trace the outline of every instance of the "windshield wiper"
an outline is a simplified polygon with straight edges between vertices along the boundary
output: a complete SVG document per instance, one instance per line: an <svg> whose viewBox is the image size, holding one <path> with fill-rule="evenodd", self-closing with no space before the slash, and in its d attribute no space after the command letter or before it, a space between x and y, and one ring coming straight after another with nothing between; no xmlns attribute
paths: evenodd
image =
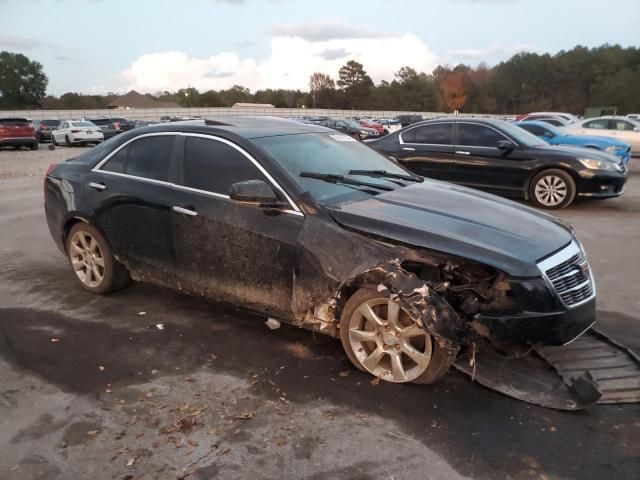
<svg viewBox="0 0 640 480"><path fill-rule="evenodd" d="M342 175L311 172L303 172L299 173L301 177L317 179L336 184L339 183L347 185L367 187L387 191L394 191L393 187L368 182L364 182L357 180L347 178Z"/></svg>
<svg viewBox="0 0 640 480"><path fill-rule="evenodd" d="M362 175L374 177L379 178L389 178L398 179L417 182L422 182L425 180L421 177L407 174L399 174L388 172L384 170L349 170L349 175Z"/></svg>

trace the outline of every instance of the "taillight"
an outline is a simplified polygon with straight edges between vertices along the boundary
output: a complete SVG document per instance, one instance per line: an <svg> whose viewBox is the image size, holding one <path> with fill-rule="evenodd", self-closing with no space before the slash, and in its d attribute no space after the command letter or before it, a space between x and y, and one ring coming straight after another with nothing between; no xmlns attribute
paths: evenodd
<svg viewBox="0 0 640 480"><path fill-rule="evenodd" d="M47 130L48 128L48 126L44 124L41 124L40 127L42 130Z"/></svg>
<svg viewBox="0 0 640 480"><path fill-rule="evenodd" d="M82 131L80 130L71 130L71 133L79 133Z"/></svg>

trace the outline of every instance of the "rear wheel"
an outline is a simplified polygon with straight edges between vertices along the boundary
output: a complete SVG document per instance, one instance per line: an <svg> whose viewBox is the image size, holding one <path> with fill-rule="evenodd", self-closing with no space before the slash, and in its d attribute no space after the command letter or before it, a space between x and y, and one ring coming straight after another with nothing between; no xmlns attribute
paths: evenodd
<svg viewBox="0 0 640 480"><path fill-rule="evenodd" d="M67 252L69 260L79 284L85 289L93 293L104 294L121 288L129 282L129 276L127 270L114 258L110 247L101 233L94 226L81 222L73 226L69 233L67 243Z"/></svg>
<svg viewBox="0 0 640 480"><path fill-rule="evenodd" d="M72 145L72 144L68 135L65 135L65 143L67 147L71 147Z"/></svg>
<svg viewBox="0 0 640 480"><path fill-rule="evenodd" d="M387 297L382 296L377 291L369 289L360 289L348 300L342 313L340 324L340 338L347 356L356 367L386 381L401 383L413 382L420 383L434 383L446 373L451 363L452 359L446 350L440 347L436 340L411 319L407 313L396 303Z"/></svg>
<svg viewBox="0 0 640 480"><path fill-rule="evenodd" d="M550 169L539 173L532 180L529 193L532 201L536 206L547 209L560 209L565 207L572 203L576 195L576 185L574 179L565 171L557 169Z"/></svg>
<svg viewBox="0 0 640 480"><path fill-rule="evenodd" d="M32 151L38 150L39 146L39 144L40 143L37 142L33 143L30 147Z"/></svg>

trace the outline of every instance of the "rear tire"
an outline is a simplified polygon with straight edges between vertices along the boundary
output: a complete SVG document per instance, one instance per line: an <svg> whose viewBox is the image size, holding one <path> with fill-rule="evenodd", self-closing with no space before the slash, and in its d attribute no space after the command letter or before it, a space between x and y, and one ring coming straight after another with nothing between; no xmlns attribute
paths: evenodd
<svg viewBox="0 0 640 480"><path fill-rule="evenodd" d="M72 145L72 144L68 135L65 135L65 143L67 147L71 147Z"/></svg>
<svg viewBox="0 0 640 480"><path fill-rule="evenodd" d="M529 189L529 193L532 203L539 208L548 209L561 209L566 207L572 203L576 196L577 191L576 184L572 176L563 170L557 169L548 169L539 173L532 179Z"/></svg>
<svg viewBox="0 0 640 480"><path fill-rule="evenodd" d="M409 318L407 314L391 300L372 289L362 288L350 297L342 311L340 323L340 339L346 355L355 367L384 380L396 383L434 383L446 373L454 358L448 351L441 347L434 338Z"/></svg>
<svg viewBox="0 0 640 480"><path fill-rule="evenodd" d="M83 289L96 294L105 294L122 288L128 284L130 280L129 274L125 267L114 258L110 246L102 234L95 227L83 222L79 222L72 227L67 238L67 255L77 281Z"/></svg>
<svg viewBox="0 0 640 480"><path fill-rule="evenodd" d="M30 147L32 151L35 151L39 149L39 143L35 142L37 143L32 144Z"/></svg>

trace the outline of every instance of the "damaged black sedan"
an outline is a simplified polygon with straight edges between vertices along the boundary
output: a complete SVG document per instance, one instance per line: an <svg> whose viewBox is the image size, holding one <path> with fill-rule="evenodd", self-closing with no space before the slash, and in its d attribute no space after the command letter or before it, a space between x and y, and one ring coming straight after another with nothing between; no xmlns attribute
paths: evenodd
<svg viewBox="0 0 640 480"><path fill-rule="evenodd" d="M353 365L386 381L432 383L443 375L461 350L482 336L496 343L512 342L563 345L583 333L595 321L595 288L584 251L569 227L552 217L498 197L446 183L424 179L350 137L326 128L277 119L236 118L160 125L128 131L76 158L50 168L45 180L45 205L49 229L60 250L67 256L79 285L93 293L106 293L125 286L130 279L146 281L239 306L272 318L338 337Z"/></svg>

